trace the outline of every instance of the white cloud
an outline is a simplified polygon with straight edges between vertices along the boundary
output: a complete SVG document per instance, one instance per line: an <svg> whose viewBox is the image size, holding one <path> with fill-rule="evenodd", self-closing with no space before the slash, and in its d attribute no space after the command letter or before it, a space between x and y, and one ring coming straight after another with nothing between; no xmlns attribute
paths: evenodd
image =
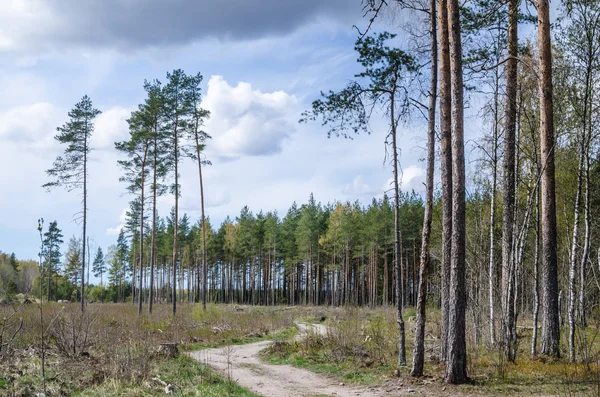
<svg viewBox="0 0 600 397"><path fill-rule="evenodd" d="M128 126L126 120L131 116L131 111L132 110L120 107L114 107L102 112L96 119L94 133L92 137L92 147L96 149L114 149L114 142L127 139Z"/></svg>
<svg viewBox="0 0 600 397"><path fill-rule="evenodd" d="M371 185L364 181L362 176L360 175L355 177L352 183L345 185L342 191L344 195L354 198L366 196L373 196L381 194L384 191L375 187Z"/></svg>
<svg viewBox="0 0 600 397"><path fill-rule="evenodd" d="M202 106L211 111L211 116L206 125L206 130L214 138L207 148L209 154L231 159L246 156L261 156L270 155L281 152L284 143L295 129L290 119L296 114L295 109L298 102L295 96L279 91L268 93L263 93L257 90L253 90L251 84L242 82L233 88L220 76L212 76L208 84L208 91Z"/></svg>
<svg viewBox="0 0 600 397"><path fill-rule="evenodd" d="M118 219L119 224L118 225L114 227L110 227L106 229L106 235L111 236L117 236L124 227L124 225L127 219L127 214L128 208L126 207L124 208L123 208L120 215Z"/></svg>
<svg viewBox="0 0 600 397"><path fill-rule="evenodd" d="M402 187L406 190L412 190L419 191L423 189L423 185L425 178L425 170L417 166L410 166L402 170L402 174L401 179Z"/></svg>
<svg viewBox="0 0 600 397"><path fill-rule="evenodd" d="M413 190L418 193L424 191L425 175L425 171L423 168L413 165L409 166L409 167L401 169L400 180L399 182L401 191L411 191ZM393 177L387 180L384 186L385 191L388 191L394 187L392 185L393 181Z"/></svg>
<svg viewBox="0 0 600 397"><path fill-rule="evenodd" d="M124 225L125 224L120 224L115 227L111 227L107 228L106 233L106 235L111 236L118 236L121 230L123 229Z"/></svg>
<svg viewBox="0 0 600 397"><path fill-rule="evenodd" d="M53 104L43 102L27 105L14 107L0 113L0 140L7 142L12 142L30 147L39 148L47 148L52 144L55 133L55 129L58 124L60 112Z"/></svg>

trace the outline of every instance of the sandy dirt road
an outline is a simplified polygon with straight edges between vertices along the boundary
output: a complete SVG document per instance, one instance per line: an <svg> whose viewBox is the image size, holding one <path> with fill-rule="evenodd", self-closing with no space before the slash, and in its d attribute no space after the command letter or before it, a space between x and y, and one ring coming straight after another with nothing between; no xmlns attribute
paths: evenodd
<svg viewBox="0 0 600 397"><path fill-rule="evenodd" d="M259 352L269 346L272 341L262 341L254 343L223 348L209 349L191 352L190 356L208 365L217 370L226 378L230 378L246 389L266 397L294 397L317 396L348 396L375 397L409 395L417 395L430 394L423 390L398 386L390 384L372 387L347 385L333 379L312 372L287 365L270 365L260 361ZM312 329L313 332L326 333L326 327L321 325L313 325L297 324L300 330L299 339Z"/></svg>

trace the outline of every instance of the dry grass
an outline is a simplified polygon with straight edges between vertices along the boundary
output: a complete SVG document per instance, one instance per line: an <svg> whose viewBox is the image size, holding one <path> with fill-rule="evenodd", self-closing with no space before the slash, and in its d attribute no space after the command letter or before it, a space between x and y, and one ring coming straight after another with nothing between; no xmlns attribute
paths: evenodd
<svg viewBox="0 0 600 397"><path fill-rule="evenodd" d="M152 383L151 379L160 375L161 368L169 368L168 360L158 353L159 345L165 343L176 343L184 349L240 343L270 336L277 330L290 328L299 311L279 308L238 307L222 305L208 305L206 312L199 305L180 305L176 316L172 316L169 305L156 305L151 316L145 314L137 315L137 307L126 304L90 304L82 314L77 304L51 304L44 304L45 355L47 388L50 395L70 395L95 389L119 390L119 394L124 393L123 386L134 387ZM22 318L22 326L9 346L4 346L4 351L10 349L12 354L5 354L0 361L0 395L30 395L43 391L41 366L42 346L39 305L31 304L20 307L17 313L5 327L5 334L12 335ZM8 306L0 306L0 319L15 311Z"/></svg>
<svg viewBox="0 0 600 397"><path fill-rule="evenodd" d="M398 333L394 308L352 308L346 309L336 308L328 310L326 323L329 327L329 333L325 336L312 335L300 342L292 340L277 343L265 352L265 358L273 363L286 363L335 376L346 381L366 384L377 383L393 378L397 369ZM468 353L468 372L471 382L452 390L465 394L504 395L589 395L600 396L600 334L596 326L589 326L585 334L581 331L578 338L580 357L586 357L586 363L570 364L567 358L552 360L542 357L535 359L530 358L531 330L526 328L520 330L517 360L514 364L503 362L497 348L491 348L480 338L480 345L476 347L474 329L468 329L467 339ZM405 384L425 385L430 384L441 389L444 368L443 364L439 363L440 312L434 309L428 311L426 331L426 376L420 380L409 377L409 370L412 360L412 345L415 324L412 320L410 310L405 311L408 367L399 368L399 374ZM531 326L529 321L521 319L519 325ZM568 332L563 328L562 334L565 338ZM566 347L566 339L562 345Z"/></svg>

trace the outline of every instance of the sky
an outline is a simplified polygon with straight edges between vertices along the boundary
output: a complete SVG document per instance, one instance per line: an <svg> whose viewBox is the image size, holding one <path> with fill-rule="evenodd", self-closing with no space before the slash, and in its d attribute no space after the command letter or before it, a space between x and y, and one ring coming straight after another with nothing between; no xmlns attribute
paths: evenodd
<svg viewBox="0 0 600 397"><path fill-rule="evenodd" d="M125 194L125 184L121 182L114 143L128 138L126 119L144 98L143 80L165 79L166 72L178 68L203 75L203 106L212 112L205 130L214 138L207 143L206 155L213 164L205 169L206 212L216 228L228 215L234 219L245 204L254 212L276 210L282 217L293 202L306 203L311 192L321 203L359 200L366 204L390 189L392 167L384 162L386 124L375 119L371 134L360 134L353 139L327 138L327 130L318 123L298 124L298 119L322 90L340 89L359 71L353 48L357 33L353 26L366 27L359 1L337 0L224 0L220 1L148 0L3 0L0 4L0 114L0 251L13 252L21 259L36 258L40 243L36 221L42 216L47 224L56 219L67 241L72 235L81 236L81 226L75 219L81 208L81 193L57 188L48 193L40 186L49 181L45 172L64 149L54 138L56 128L67 121L67 113L86 93L102 113L96 120L89 171L89 195L88 232L93 250L115 243L131 197ZM423 191L425 126L417 120L401 127L400 144L403 190ZM181 210L196 220L199 216L200 199L197 166L186 160L181 168L182 186ZM166 215L174 202L173 196L163 196L159 203L159 215Z"/></svg>

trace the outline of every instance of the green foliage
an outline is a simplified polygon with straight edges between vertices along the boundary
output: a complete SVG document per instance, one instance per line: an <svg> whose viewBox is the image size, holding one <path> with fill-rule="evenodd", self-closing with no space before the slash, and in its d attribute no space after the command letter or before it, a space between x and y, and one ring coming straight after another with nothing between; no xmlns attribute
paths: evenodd
<svg viewBox="0 0 600 397"><path fill-rule="evenodd" d="M350 130L356 134L369 131L369 123L373 110L377 106L383 107L392 120L390 127L394 129L399 117L406 115L409 104L408 87L412 78L418 71L417 61L412 56L400 49L389 47L385 43L395 38L396 35L385 32L373 37L367 37L356 43L355 48L359 55L357 60L363 67L363 71L355 75L357 80L350 82L345 88L338 92L330 91L326 94L321 92L323 98L313 102L311 110L303 112L300 122L313 121L319 118L323 119L321 124L328 127L328 136L334 135L346 138L352 138L346 131Z"/></svg>
<svg viewBox="0 0 600 397"><path fill-rule="evenodd" d="M84 164L87 156L91 150L89 142L94 129L93 121L101 112L93 107L91 100L86 94L68 114L70 120L62 126L57 128L58 134L54 137L59 143L67 145L65 149L64 156L57 157L52 168L46 171L52 181L43 185L47 190L55 187L64 186L67 190L71 190L82 187L84 182Z"/></svg>

